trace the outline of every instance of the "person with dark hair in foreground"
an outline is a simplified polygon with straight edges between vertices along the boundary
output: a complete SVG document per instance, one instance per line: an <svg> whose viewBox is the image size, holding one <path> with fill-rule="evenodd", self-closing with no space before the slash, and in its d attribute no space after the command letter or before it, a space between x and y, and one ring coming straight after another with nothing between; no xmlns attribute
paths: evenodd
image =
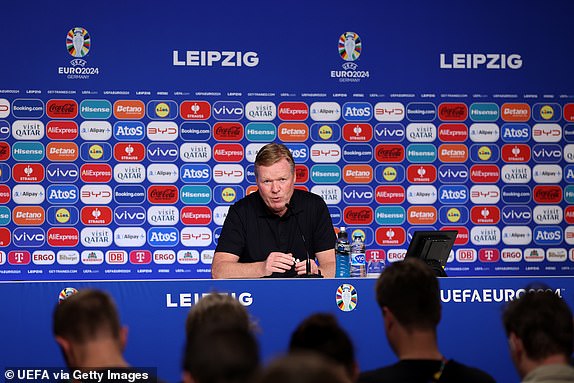
<svg viewBox="0 0 574 383"><path fill-rule="evenodd" d="M503 313L502 319L508 339L511 357L522 382L541 383L574 382L574 368L569 363L573 352L574 334L574 326L572 313L566 302L552 291L539 289L529 291L507 305Z"/></svg>
<svg viewBox="0 0 574 383"><path fill-rule="evenodd" d="M464 365L443 355L438 348L436 329L441 319L440 291L437 278L431 268L420 260L414 258L394 263L384 269L376 284L376 300L382 311L386 336L390 346L400 361L389 366L362 373L359 378L359 383L392 382L424 382L491 383L495 381L490 375L478 369Z"/></svg>
<svg viewBox="0 0 574 383"><path fill-rule="evenodd" d="M342 327L338 323L336 317L331 314L323 313L318 313L309 316L300 323L291 336L289 348L289 353L306 352L315 352L322 355L337 364L343 367L351 381L357 381L359 370L357 362L355 358L354 348L351 339Z"/></svg>
<svg viewBox="0 0 574 383"><path fill-rule="evenodd" d="M343 368L335 364L329 360L316 353L309 353L301 352L280 357L271 362L263 371L259 378L254 381L256 383L352 383Z"/></svg>

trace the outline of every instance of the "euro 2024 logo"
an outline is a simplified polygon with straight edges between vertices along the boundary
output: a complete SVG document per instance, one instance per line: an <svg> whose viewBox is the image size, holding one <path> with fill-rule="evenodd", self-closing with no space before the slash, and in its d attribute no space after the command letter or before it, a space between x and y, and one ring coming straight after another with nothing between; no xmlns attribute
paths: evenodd
<svg viewBox="0 0 574 383"><path fill-rule="evenodd" d="M58 75L66 75L66 78L71 79L86 79L90 78L90 75L95 75L99 74L99 67L87 67L87 62L84 58L88 55L92 46L91 38L89 33L84 27L74 27L66 34L66 48L68 52L74 59L69 62L71 66L58 68Z"/></svg>
<svg viewBox="0 0 574 383"><path fill-rule="evenodd" d="M362 52L362 41L358 34L354 32L345 32L339 37L338 46L338 51L341 58L346 61L342 65L342 70L332 70L330 74L332 78L338 78L340 82L360 82L362 78L369 78L369 71L358 70L358 64L354 61L358 60Z"/></svg>

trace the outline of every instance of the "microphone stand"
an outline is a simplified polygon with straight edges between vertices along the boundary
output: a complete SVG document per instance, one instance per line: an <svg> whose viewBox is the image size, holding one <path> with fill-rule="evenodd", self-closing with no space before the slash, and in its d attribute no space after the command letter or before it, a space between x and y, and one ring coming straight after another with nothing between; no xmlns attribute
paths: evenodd
<svg viewBox="0 0 574 383"><path fill-rule="evenodd" d="M296 214L294 214L292 205L286 204L287 209L291 212L292 217L294 217L296 224L298 230L303 242L306 254L306 274L297 274L295 278L323 278L322 274L313 274L311 271L311 260L304 235L299 224L298 218Z"/></svg>

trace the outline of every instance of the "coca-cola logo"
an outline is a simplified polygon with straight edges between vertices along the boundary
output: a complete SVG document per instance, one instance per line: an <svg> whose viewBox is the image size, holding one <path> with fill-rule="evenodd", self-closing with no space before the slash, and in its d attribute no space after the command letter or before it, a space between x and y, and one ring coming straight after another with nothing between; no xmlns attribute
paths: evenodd
<svg viewBox="0 0 574 383"><path fill-rule="evenodd" d="M217 140L230 141L235 141L243 139L243 134L244 130L242 125L239 123L224 122L220 122L215 124L214 129L214 138Z"/></svg>
<svg viewBox="0 0 574 383"><path fill-rule="evenodd" d="M405 153L403 145L388 145L382 144L384 145L378 145L375 152L377 161L382 162L401 162L404 158Z"/></svg>
<svg viewBox="0 0 574 383"><path fill-rule="evenodd" d="M347 207L344 211L344 220L346 224L352 225L356 225L369 224L373 222L373 212L371 208L367 207L362 207Z"/></svg>
<svg viewBox="0 0 574 383"><path fill-rule="evenodd" d="M78 113L78 103L74 100L49 100L46 109L48 117L53 118L75 118Z"/></svg>
<svg viewBox="0 0 574 383"><path fill-rule="evenodd" d="M533 198L535 202L540 203L559 203L562 199L562 189L558 186L535 186L533 193Z"/></svg>
<svg viewBox="0 0 574 383"><path fill-rule="evenodd" d="M76 109L76 105L75 105L71 103L61 104L63 105L54 104L50 105L49 109L49 112L56 114L65 114L74 113Z"/></svg>
<svg viewBox="0 0 574 383"><path fill-rule="evenodd" d="M148 198L149 202L157 204L169 204L177 202L178 198L178 191L177 187L173 186L151 186L148 190Z"/></svg>

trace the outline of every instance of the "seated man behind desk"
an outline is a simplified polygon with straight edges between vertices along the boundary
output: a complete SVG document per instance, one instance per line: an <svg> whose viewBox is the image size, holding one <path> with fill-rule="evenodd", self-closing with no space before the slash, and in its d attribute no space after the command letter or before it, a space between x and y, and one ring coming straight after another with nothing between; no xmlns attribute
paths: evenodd
<svg viewBox="0 0 574 383"><path fill-rule="evenodd" d="M255 172L258 191L251 194L231 206L223 226L212 264L212 278L256 278L269 276L278 277L290 277L306 273L306 255L308 250L310 258L315 259L320 263L311 262L311 273L316 274L320 271L324 277L334 277L335 267L334 247L336 239L330 215L326 205L322 198L312 193L295 189L295 164L289 149L281 144L272 143L266 145L258 152L255 162Z"/></svg>

